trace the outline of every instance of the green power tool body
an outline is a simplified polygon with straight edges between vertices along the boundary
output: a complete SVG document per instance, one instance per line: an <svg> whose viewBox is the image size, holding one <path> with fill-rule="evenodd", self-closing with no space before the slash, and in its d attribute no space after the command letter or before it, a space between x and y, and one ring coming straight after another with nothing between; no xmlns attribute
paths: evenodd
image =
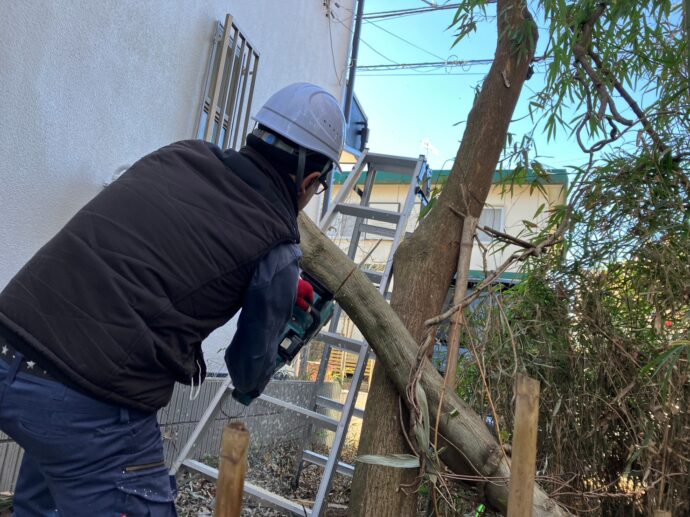
<svg viewBox="0 0 690 517"><path fill-rule="evenodd" d="M332 317L334 310L334 304L333 295L315 279L303 271L300 276L314 287L314 299L306 312L296 304L293 307L292 315L283 332L278 343L278 353L273 373L274 374L284 366L290 363L301 350L321 329ZM234 390L232 396L244 405L249 405L254 398Z"/></svg>

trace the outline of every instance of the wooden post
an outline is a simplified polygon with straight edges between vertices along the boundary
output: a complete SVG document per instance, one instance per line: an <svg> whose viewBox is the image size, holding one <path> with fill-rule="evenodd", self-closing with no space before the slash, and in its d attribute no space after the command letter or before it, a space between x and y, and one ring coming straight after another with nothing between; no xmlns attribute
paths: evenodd
<svg viewBox="0 0 690 517"><path fill-rule="evenodd" d="M230 422L224 427L221 444L219 474L216 492L216 503L214 513L214 517L239 517L241 513L244 482L247 466L247 456L249 441L249 434L244 422Z"/></svg>
<svg viewBox="0 0 690 517"><path fill-rule="evenodd" d="M518 375L517 382L516 413L512 451L511 472L507 516L512 517L531 517L533 508L534 479L536 468L536 454L540 382L523 375Z"/></svg>

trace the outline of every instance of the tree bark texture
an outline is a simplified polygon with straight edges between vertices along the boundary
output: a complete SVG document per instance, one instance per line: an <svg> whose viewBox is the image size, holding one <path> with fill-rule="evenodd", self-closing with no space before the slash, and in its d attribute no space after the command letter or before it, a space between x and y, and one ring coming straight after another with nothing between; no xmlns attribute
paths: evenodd
<svg viewBox="0 0 690 517"><path fill-rule="evenodd" d="M424 321L440 312L458 263L464 213L479 218L492 183L493 175L504 145L509 125L533 56L537 34L524 0L499 0L497 6L498 39L494 61L469 114L465 131L451 173L434 209L426 216L412 236L404 241L398 249L394 264L394 287L391 305L417 344L422 341L424 334ZM360 444L359 454L384 454L405 452L407 448L400 430L392 426L381 433L381 421L389 422L398 417L396 405L391 401L399 397L393 386L400 390L400 382L407 382L397 372L402 360L397 356L390 365L383 360L377 362L370 390ZM352 516L394 515L386 513L388 508L395 508L395 516L406 517L415 515L414 497L404 499L399 489L400 485L410 481L411 474L369 464L359 464L355 472L350 510ZM499 462L487 470L502 469L495 443L484 438L475 443L450 440L459 448L475 448L478 454L473 463ZM506 494L489 483L487 490L501 492L492 494L494 505L505 510ZM452 467L461 468L461 456L450 447L445 459ZM530 29L534 38L532 48L524 48L528 39L522 37L521 50L515 36L516 29L524 35ZM441 390L439 383L429 381L427 397L438 397ZM474 434L465 434L463 440L475 440ZM386 380L394 371L397 379ZM370 341L380 359L379 349ZM377 493L365 493L375 487ZM463 414L469 410L463 404Z"/></svg>
<svg viewBox="0 0 690 517"><path fill-rule="evenodd" d="M374 515L383 517L414 516L417 512L417 496L414 485L401 491L391 498L383 497L389 490L412 485L418 474L417 469L400 469L357 463L356 470L364 468L367 475L353 476L349 509L349 515ZM412 453L401 432L400 405L397 389L383 368L375 367L367 401L367 407L372 407L381 412L381 418L369 419L375 422L375 431L360 435L359 454L370 454L362 451L374 451L378 454L386 455L404 453ZM404 406L404 422L408 421L408 410Z"/></svg>
<svg viewBox="0 0 690 517"><path fill-rule="evenodd" d="M376 354L378 363L383 366L398 393L405 393L411 370L416 363L418 344L397 315L364 273L303 214L300 219L303 255L302 266L334 294L337 301L360 330ZM488 501L502 512L506 511L510 470L508 461L482 419L454 393L447 393L441 403L440 396L443 379L430 362L424 361L420 383L426 394L433 428L437 407L442 403L438 430L444 441L440 445L450 452L443 455L444 462L456 472L495 478L485 484ZM559 507L535 484L534 491L534 517L568 515Z"/></svg>

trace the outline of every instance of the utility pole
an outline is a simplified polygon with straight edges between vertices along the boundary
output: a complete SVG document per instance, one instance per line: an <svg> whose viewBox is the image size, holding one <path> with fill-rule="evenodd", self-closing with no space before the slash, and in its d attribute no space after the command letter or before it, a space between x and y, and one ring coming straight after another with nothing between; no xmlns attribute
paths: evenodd
<svg viewBox="0 0 690 517"><path fill-rule="evenodd" d="M349 122L349 116L352 102L355 78L360 37L361 27L363 16L364 0L358 0L357 9L355 20L355 26L353 36L353 41L348 80L345 98L344 113L346 121Z"/></svg>

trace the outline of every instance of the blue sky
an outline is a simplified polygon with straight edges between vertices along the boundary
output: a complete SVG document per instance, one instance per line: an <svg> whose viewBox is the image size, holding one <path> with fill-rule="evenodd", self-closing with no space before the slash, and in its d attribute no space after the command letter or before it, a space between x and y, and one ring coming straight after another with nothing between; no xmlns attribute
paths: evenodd
<svg viewBox="0 0 690 517"><path fill-rule="evenodd" d="M370 125L369 147L372 152L411 156L426 154L432 169L450 168L465 127L464 122L469 112L477 88L489 69L489 65L476 65L471 67L387 71L358 71L355 83L355 92L368 117ZM455 13L453 9L389 19L363 22L358 65L369 65L473 59L492 59L495 50L496 28L494 19L479 26L479 30L465 41L453 48L454 37L453 29L448 29ZM537 149L543 164L558 168L581 164L584 158L575 141L562 132L558 140L547 144L545 137L537 136ZM420 0L365 0L365 13L424 7L426 3ZM537 65L534 76L525 84L514 118L526 115L528 102L532 92L541 89L544 67ZM511 129L518 137L531 128L531 122L527 119L511 125ZM345 21L350 14L341 7L339 13ZM487 14L495 14L495 4L487 7ZM545 45L546 36L541 36L540 47Z"/></svg>

